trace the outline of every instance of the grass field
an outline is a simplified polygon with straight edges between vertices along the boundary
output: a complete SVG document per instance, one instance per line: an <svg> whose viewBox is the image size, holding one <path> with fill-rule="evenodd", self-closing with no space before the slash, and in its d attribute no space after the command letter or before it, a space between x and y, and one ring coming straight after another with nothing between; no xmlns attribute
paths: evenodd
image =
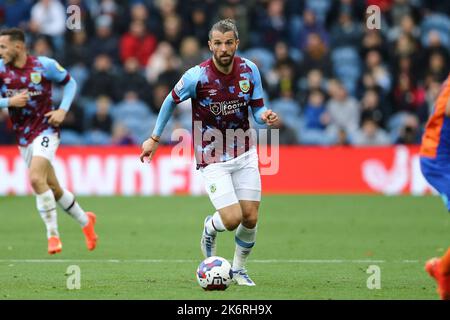
<svg viewBox="0 0 450 320"><path fill-rule="evenodd" d="M50 257L46 252L45 228L35 208L34 197L0 197L0 299L437 299L434 283L423 270L424 263L430 256L441 255L450 242L450 218L438 197L328 196L265 196L261 206L257 243L250 258L248 269L257 286L252 288L233 286L223 292L205 292L197 284L194 273L202 258L199 243L204 216L214 211L207 197L80 197L79 201L84 207L96 212L98 218L97 231L100 237L98 248L93 252L87 252L79 225L60 210L59 221L63 253ZM234 252L234 241L231 233L223 233L218 236L218 254L231 260ZM71 265L78 265L81 270L81 290L67 290L65 270ZM381 289L369 290L366 285L368 265L379 265L381 272Z"/></svg>

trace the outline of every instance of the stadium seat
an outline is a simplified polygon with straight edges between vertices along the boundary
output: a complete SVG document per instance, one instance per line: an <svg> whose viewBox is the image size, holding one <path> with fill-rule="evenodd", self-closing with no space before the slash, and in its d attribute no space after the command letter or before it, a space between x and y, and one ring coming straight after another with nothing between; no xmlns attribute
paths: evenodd
<svg viewBox="0 0 450 320"><path fill-rule="evenodd" d="M268 50L264 48L252 48L242 53L242 56L251 60L255 62L260 62L258 63L257 63L262 73L264 73L269 72L269 71L272 67L273 66L275 61L273 53Z"/></svg>
<svg viewBox="0 0 450 320"><path fill-rule="evenodd" d="M431 14L424 19L421 25L422 35L421 39L422 43L425 47L428 46L428 38L430 31L434 30L438 32L440 36L441 43L450 50L450 18L444 14Z"/></svg>
<svg viewBox="0 0 450 320"><path fill-rule="evenodd" d="M353 47L348 46L344 47L339 47L332 51L331 56L334 71L337 77L342 81L344 85L351 95L355 95L357 82L360 77L361 73L361 62L357 50Z"/></svg>

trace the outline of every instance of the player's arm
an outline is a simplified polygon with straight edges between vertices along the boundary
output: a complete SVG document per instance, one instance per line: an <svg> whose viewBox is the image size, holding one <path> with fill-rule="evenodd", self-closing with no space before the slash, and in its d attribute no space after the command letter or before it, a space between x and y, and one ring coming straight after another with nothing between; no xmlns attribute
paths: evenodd
<svg viewBox="0 0 450 320"><path fill-rule="evenodd" d="M150 137L142 143L142 151L140 157L141 163L146 159L149 163L154 155L159 145L159 140L166 125L173 113L177 104L190 98L195 98L195 90L200 69L198 66L188 70L183 76L172 91L165 99L158 115L155 127Z"/></svg>
<svg viewBox="0 0 450 320"><path fill-rule="evenodd" d="M56 126L59 126L64 120L67 112L70 108L73 101L75 97L77 88L77 83L63 67L57 62L53 59L42 57L40 57L40 60L44 65L46 69L46 74L47 78L51 80L64 87L63 92L63 97L58 109L49 112L44 115L49 118L48 119L49 124Z"/></svg>
<svg viewBox="0 0 450 320"><path fill-rule="evenodd" d="M24 90L19 93L11 97L7 98L0 98L0 109L11 107L16 107L18 108L25 107L29 99L28 90Z"/></svg>
<svg viewBox="0 0 450 320"><path fill-rule="evenodd" d="M278 121L278 117L276 113L269 109L264 106L263 91L261 78L259 70L255 64L247 60L249 65L253 72L254 87L250 103L251 108L254 120L260 124L266 124L270 126L274 124Z"/></svg>
<svg viewBox="0 0 450 320"><path fill-rule="evenodd" d="M148 139L143 142L142 147L142 151L140 157L142 163L147 157L147 162L150 162L154 155L158 147L159 143L160 137L167 123L171 117L176 106L171 94L169 94L164 101L159 112L155 127L151 135Z"/></svg>

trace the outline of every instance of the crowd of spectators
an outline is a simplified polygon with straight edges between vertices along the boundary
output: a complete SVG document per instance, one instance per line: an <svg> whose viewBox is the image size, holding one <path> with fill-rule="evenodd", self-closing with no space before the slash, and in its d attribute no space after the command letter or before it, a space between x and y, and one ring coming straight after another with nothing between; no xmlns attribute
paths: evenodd
<svg viewBox="0 0 450 320"><path fill-rule="evenodd" d="M66 67L78 83L77 97L65 120L61 135L62 144L113 145L140 144L150 133L162 102L185 70L210 57L207 43L209 29L214 22L223 18L236 19L240 37L239 55L251 59L259 66L262 76L266 105L280 114L280 142L284 144L325 145L382 145L419 143L422 131L442 83L448 77L450 66L450 1L436 0L130 0L1 0L0 5L0 27L20 27L27 31L27 43L31 54L53 57ZM191 129L190 104L185 102L176 109L162 139L164 143L170 143L170 134L174 128ZM381 29L368 29L366 7L376 4L381 10ZM0 145L15 142L7 116L0 112ZM65 8L76 4L81 10L81 29L70 30L66 24L69 14ZM61 100L61 89L54 88L54 104Z"/></svg>

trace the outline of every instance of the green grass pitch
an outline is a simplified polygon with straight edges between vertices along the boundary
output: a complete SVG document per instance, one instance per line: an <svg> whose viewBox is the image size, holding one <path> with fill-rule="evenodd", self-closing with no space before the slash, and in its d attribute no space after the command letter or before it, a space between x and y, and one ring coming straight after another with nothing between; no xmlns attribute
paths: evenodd
<svg viewBox="0 0 450 320"><path fill-rule="evenodd" d="M332 196L264 196L261 205L257 241L248 264L248 271L258 286L252 288L232 286L223 292L205 292L197 285L194 272L202 259L199 243L204 217L214 211L207 197L174 196L170 197L82 197L78 199L84 208L97 213L97 231L100 237L97 249L91 253L86 250L81 230L77 223L60 210L58 218L63 248L61 255L49 256L46 252L45 228L35 208L34 197L0 197L0 299L257 299L437 299L435 284L424 271L424 262L432 256L441 255L450 243L450 218L438 197ZM234 251L234 235L228 232L218 235L218 254L232 261ZM81 289L68 290L66 270L71 265L79 265L81 272ZM370 275L366 271L370 265L378 265L381 271L381 289L367 289L367 280Z"/></svg>

